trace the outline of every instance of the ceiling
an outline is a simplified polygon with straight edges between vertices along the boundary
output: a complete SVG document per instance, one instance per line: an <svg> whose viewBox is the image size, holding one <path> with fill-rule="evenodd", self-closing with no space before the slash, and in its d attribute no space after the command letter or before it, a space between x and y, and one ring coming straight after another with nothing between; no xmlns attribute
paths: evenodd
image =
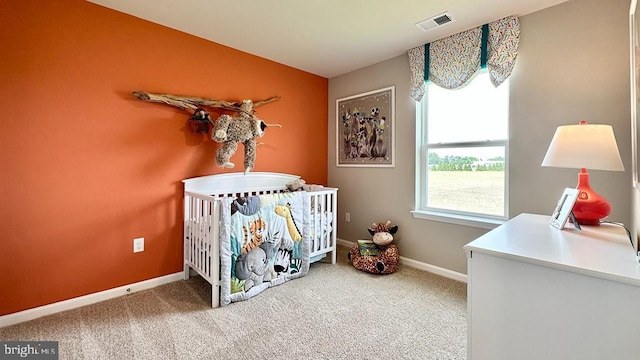
<svg viewBox="0 0 640 360"><path fill-rule="evenodd" d="M409 49L476 26L514 14L521 16L568 0L180 0L86 0L94 3L190 34L245 52L324 77L330 78L401 55ZM455 20L425 32L414 24L446 12Z"/></svg>

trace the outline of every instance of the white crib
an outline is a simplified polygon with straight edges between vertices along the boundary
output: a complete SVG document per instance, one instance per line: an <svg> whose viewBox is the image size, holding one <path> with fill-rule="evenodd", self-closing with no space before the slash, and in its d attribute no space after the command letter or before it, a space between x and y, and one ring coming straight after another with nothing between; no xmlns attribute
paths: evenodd
<svg viewBox="0 0 640 360"><path fill-rule="evenodd" d="M212 285L212 307L218 307L220 303L220 247L219 243L221 199L228 197L244 197L285 192L288 184L301 177L294 175L263 172L251 172L246 174L242 173L227 173L184 179L184 280L189 279L191 268ZM311 186L306 193L310 198L310 217L312 226L309 257L311 262L319 261L330 254L332 264L336 264L336 238L337 188Z"/></svg>

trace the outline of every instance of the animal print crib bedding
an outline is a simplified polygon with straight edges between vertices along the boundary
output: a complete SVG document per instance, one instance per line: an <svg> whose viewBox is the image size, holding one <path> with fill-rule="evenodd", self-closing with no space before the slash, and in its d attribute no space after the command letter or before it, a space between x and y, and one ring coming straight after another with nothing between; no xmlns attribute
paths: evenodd
<svg viewBox="0 0 640 360"><path fill-rule="evenodd" d="M231 303L248 299L260 293L271 286L279 285L289 280L306 275L309 268L309 239L310 229L309 198L303 191L286 193L261 195L242 198L224 198L222 205L220 240L221 284L220 305L224 306Z"/></svg>

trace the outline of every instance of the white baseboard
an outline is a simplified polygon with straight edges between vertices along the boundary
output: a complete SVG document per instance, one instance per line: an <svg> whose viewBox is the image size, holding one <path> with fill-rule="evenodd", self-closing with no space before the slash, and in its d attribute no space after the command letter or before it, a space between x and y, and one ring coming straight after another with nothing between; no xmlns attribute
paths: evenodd
<svg viewBox="0 0 640 360"><path fill-rule="evenodd" d="M164 276L91 294L18 312L2 316L0 316L0 328L35 319L44 316L60 312L77 308L144 290L183 279L183 272L178 272ZM402 263L410 267L429 272L461 282L467 282L467 275L436 266L424 263L400 256ZM337 243L350 248L355 243L341 239L337 239Z"/></svg>
<svg viewBox="0 0 640 360"><path fill-rule="evenodd" d="M0 328L35 319L44 316L92 304L148 289L183 279L183 272L179 272L123 286L62 301L2 316L0 316Z"/></svg>
<svg viewBox="0 0 640 360"><path fill-rule="evenodd" d="M447 269L433 265L421 262L401 256L400 255L400 259L402 263L410 267L425 271L448 278L458 281L466 283L467 281L467 275L460 273ZM337 239L337 243L344 246L351 247L356 243L341 239Z"/></svg>
<svg viewBox="0 0 640 360"><path fill-rule="evenodd" d="M458 281L466 283L467 281L467 275L447 269L433 265L421 262L411 259L400 256L402 263L410 267L429 272L448 278Z"/></svg>

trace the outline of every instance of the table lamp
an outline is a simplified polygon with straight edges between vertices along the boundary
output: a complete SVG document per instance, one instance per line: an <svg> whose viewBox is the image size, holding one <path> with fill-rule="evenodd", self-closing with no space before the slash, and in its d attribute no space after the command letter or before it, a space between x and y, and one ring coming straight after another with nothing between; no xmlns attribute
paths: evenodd
<svg viewBox="0 0 640 360"><path fill-rule="evenodd" d="M541 165L551 167L577 168L582 170L578 176L578 185L579 195L572 210L579 225L599 225L601 220L611 213L611 205L607 200L592 189L589 184L589 175L585 169L613 171L625 171L611 125L589 124L585 121L581 121L578 125L559 126L554 135Z"/></svg>

